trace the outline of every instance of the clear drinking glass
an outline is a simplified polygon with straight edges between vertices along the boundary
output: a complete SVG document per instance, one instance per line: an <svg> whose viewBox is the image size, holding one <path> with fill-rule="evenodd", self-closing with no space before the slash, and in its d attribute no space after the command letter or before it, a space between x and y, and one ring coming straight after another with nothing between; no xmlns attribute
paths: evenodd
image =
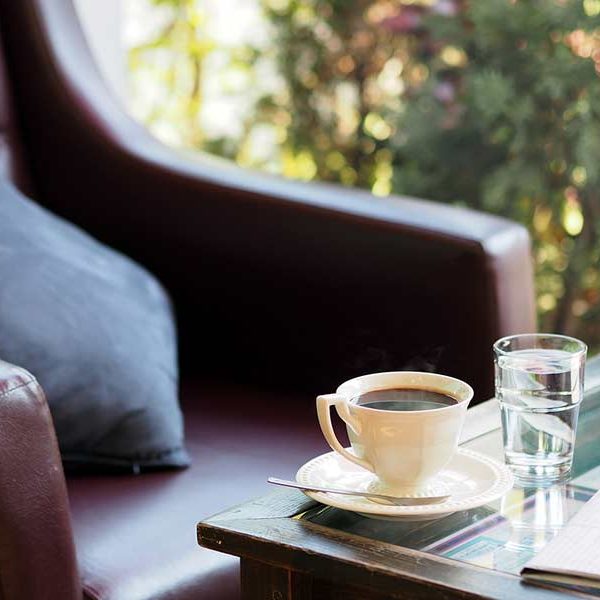
<svg viewBox="0 0 600 600"><path fill-rule="evenodd" d="M557 481L568 477L572 464L579 407L583 394L584 369L587 347L583 342L567 336L548 334L527 334L505 337L494 343L496 399L500 402L504 448L506 461L519 481Z"/></svg>

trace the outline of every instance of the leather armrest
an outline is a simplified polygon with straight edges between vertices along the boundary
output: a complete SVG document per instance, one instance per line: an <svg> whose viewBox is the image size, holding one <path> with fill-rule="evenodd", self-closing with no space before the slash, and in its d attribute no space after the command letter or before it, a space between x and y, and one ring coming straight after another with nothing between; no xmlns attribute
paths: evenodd
<svg viewBox="0 0 600 600"><path fill-rule="evenodd" d="M64 476L51 417L42 390L31 374L0 360L0 593L1 600L30 600L37 598L48 600L82 600Z"/></svg>
<svg viewBox="0 0 600 600"><path fill-rule="evenodd" d="M280 380L294 387L327 388L351 375L398 368L437 369L466 379L475 386L480 399L492 393L491 344L500 335L535 330L532 273L528 235L522 227L499 218L468 210L405 198L377 198L366 192L322 184L303 184L245 170L210 156L191 157L162 146L127 115L107 90L89 52L70 2L1 1L8 50L40 200L148 266L166 283L177 304L184 359L211 373L224 372L231 378L253 376L262 382Z"/></svg>

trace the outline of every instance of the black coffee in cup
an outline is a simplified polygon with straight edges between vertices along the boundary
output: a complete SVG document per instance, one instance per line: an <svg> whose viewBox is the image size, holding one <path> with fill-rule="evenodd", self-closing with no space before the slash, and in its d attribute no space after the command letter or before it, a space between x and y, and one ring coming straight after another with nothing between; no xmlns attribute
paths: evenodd
<svg viewBox="0 0 600 600"><path fill-rule="evenodd" d="M422 389L397 388L399 389L390 389L370 391L363 394L354 399L353 403L362 407L379 410L398 411L419 411L437 409L457 404L457 399L438 391Z"/></svg>

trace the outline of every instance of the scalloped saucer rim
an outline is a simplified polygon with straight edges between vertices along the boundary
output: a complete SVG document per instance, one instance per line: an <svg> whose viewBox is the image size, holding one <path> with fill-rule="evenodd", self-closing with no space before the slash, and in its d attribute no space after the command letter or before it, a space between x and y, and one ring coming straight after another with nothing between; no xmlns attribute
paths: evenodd
<svg viewBox="0 0 600 600"><path fill-rule="evenodd" d="M319 492L305 492L307 496L323 504L350 511L372 518L388 520L425 520L441 518L458 511L469 510L489 503L501 497L513 487L513 475L505 464L478 452L460 447L449 463L437 476L438 484L449 488L452 497L441 503L410 506L388 506L357 497L345 496ZM314 484L362 491L372 486L376 476L347 460L335 452L329 452L313 458L301 466L296 475L296 482L307 484Z"/></svg>

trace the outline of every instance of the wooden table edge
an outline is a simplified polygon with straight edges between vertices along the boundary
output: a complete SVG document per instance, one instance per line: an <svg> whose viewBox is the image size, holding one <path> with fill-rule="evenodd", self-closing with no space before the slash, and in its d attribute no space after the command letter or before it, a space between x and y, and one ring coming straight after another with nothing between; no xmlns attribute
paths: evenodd
<svg viewBox="0 0 600 600"><path fill-rule="evenodd" d="M270 494L227 510L197 523L198 545L263 564L308 574L312 577L326 577L334 582L347 583L374 588L379 592L395 596L400 580L404 586L421 594L426 587L439 593L440 597L505 599L512 600L527 594L528 600L547 600L566 597L563 591L525 584L518 576L347 533L309 522L291 518L304 512L318 503L293 490L278 490ZM500 427L499 409L494 398L469 409L460 443L465 443ZM600 388L600 356L589 362L586 372L586 392ZM276 547L279 554L278 559L269 550ZM571 596L590 597L584 594L570 592ZM451 574L452 584L447 583ZM281 541L284 535L287 543Z"/></svg>

